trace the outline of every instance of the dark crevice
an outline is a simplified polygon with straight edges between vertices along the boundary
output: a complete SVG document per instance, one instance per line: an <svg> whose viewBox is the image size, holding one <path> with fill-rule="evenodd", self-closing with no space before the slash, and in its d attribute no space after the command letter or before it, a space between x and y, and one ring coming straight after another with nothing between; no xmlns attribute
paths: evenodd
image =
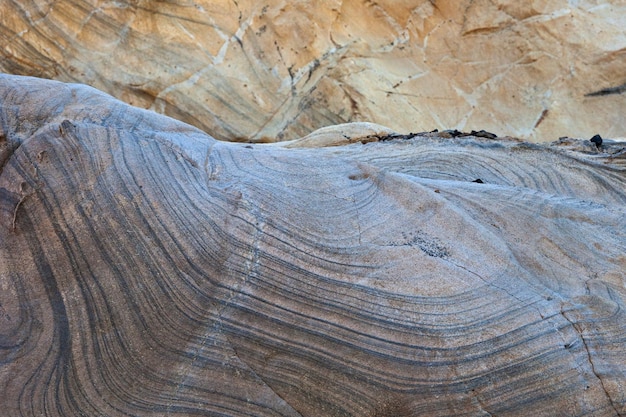
<svg viewBox="0 0 626 417"><path fill-rule="evenodd" d="M0 176L3 171L6 164L7 164L11 157L17 150L21 144L21 142L17 140L12 140L4 135L5 134L0 133Z"/></svg>
<svg viewBox="0 0 626 417"><path fill-rule="evenodd" d="M615 87L613 87L605 88L597 91L586 94L584 95L587 97L593 97L610 95L615 94L620 94L624 92L626 92L626 83L623 84Z"/></svg>
<svg viewBox="0 0 626 417"><path fill-rule="evenodd" d="M568 318L565 312L561 306L561 315L570 323L572 327L577 333L582 341L582 345L585 350L590 367L592 372L597 379L609 402L614 411L616 416L621 417L622 415L618 410L611 396L605 387L604 382L600 375L597 373L587 341L583 334L583 330L580 326L580 324L574 322Z"/></svg>
<svg viewBox="0 0 626 417"><path fill-rule="evenodd" d="M440 131L437 129L427 132L412 133L406 134L391 134L379 138L380 141L386 141L398 139L407 140L417 137L429 137L446 138L469 137L479 137L489 139L497 139L499 135L483 130L477 131L473 130L470 132L462 132L455 129Z"/></svg>

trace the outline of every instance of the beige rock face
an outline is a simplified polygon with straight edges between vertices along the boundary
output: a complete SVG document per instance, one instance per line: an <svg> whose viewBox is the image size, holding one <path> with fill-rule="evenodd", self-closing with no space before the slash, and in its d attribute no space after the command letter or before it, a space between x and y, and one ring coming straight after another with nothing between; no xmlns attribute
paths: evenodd
<svg viewBox="0 0 626 417"><path fill-rule="evenodd" d="M626 1L549 1L477 0L450 1L386 0L379 1L179 0L166 2L79 0L43 1L0 2L0 71L90 84L136 106L153 109L195 125L219 139L265 141L296 139L324 126L352 121L374 122L403 133L436 129L483 129L533 140L554 140L561 136L589 137L597 132L608 137L624 137L626 129L626 95L620 93L626 78ZM604 89L607 94L586 96Z"/></svg>

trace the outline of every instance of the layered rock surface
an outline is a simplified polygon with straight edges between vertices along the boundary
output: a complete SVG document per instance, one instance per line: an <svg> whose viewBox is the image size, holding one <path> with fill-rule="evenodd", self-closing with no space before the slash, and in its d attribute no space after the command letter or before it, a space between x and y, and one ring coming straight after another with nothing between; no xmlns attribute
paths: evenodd
<svg viewBox="0 0 626 417"><path fill-rule="evenodd" d="M478 416L614 416L626 414L626 144L607 141L600 146L567 138L550 145L477 137L403 136L372 125L342 126L309 136L302 149L218 142L199 130L166 117L131 107L86 86L0 75L0 410L10 416L178 416ZM340 144L347 140L351 145L313 149L314 142Z"/></svg>
<svg viewBox="0 0 626 417"><path fill-rule="evenodd" d="M487 130L537 141L554 140L561 136L590 137L597 132L606 137L624 137L626 129L624 83L626 79L626 1L566 1L465 0L452 2L409 0L358 1L212 0L155 2L139 0L127 1L81 0L45 1L0 2L0 71L87 83L134 105L156 110L196 126L220 139L251 141L292 140L321 127L352 121L374 122L404 133L436 129Z"/></svg>

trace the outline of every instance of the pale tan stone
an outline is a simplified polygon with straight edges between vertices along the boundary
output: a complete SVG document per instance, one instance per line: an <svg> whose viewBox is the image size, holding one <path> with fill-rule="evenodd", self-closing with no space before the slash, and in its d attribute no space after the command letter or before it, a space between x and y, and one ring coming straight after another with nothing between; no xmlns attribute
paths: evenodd
<svg viewBox="0 0 626 417"><path fill-rule="evenodd" d="M542 1L516 2L511 0L413 1L298 1L206 0L173 2L80 0L44 1L0 2L0 71L90 84L134 105L155 110L193 124L220 139L261 142L296 139L324 126L349 122L373 122L400 132L423 131L435 129L486 130L536 141L550 141L562 136L587 138L598 132L605 137L626 136L626 95L613 89L614 94L585 96L590 93L624 85L626 60L626 1Z"/></svg>
<svg viewBox="0 0 626 417"><path fill-rule="evenodd" d="M284 142L277 142L277 145L281 145L288 148L316 148L346 145L353 143L366 143L378 141L379 139L388 137L398 133L386 127L372 123L364 122L355 122L323 127L301 138Z"/></svg>

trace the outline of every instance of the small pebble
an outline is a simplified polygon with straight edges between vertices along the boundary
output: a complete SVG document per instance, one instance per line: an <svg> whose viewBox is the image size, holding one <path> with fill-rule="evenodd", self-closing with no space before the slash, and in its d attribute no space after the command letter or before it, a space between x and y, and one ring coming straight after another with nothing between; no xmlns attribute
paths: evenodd
<svg viewBox="0 0 626 417"><path fill-rule="evenodd" d="M589 140L594 143L595 143L597 148L601 148L599 147L601 146L603 141L602 137L598 134L596 134Z"/></svg>

